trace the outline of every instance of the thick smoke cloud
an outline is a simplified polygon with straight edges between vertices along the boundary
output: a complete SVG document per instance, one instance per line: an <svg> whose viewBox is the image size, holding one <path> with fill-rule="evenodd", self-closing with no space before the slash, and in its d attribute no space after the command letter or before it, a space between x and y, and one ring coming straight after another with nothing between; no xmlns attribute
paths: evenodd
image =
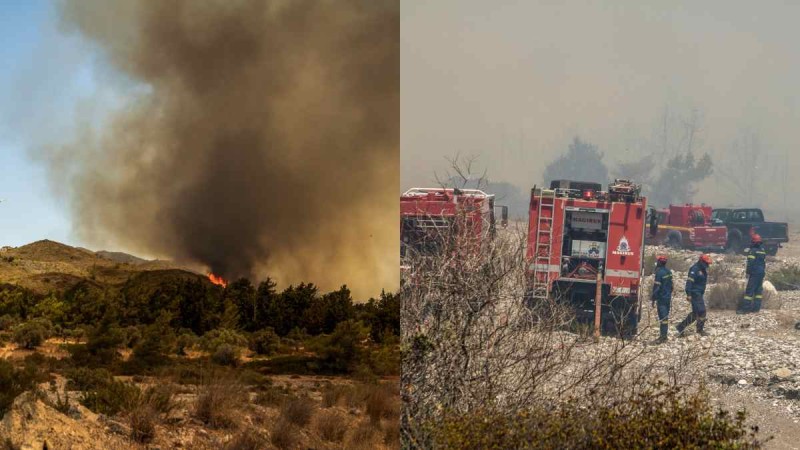
<svg viewBox="0 0 800 450"><path fill-rule="evenodd" d="M361 297L397 287L397 204L399 133L399 5L397 1L276 1L256 0L192 1L188 0L116 2L76 0L60 4L65 31L77 32L98 49L104 65L119 79L134 87L130 96L102 127L88 125L76 140L47 150L50 171L56 186L66 187L79 238L88 244L111 245L203 264L225 277L276 277L283 283L311 281L330 289L346 283Z"/></svg>

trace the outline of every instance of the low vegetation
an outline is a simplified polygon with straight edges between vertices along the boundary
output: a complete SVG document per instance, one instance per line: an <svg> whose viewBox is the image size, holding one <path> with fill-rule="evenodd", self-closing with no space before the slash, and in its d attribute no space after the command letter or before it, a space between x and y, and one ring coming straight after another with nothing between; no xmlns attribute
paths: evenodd
<svg viewBox="0 0 800 450"><path fill-rule="evenodd" d="M789 290L796 290L800 289L800 266L796 265L792 265L790 266L784 266L776 270L770 270L768 274L768 279L775 287L778 291Z"/></svg>
<svg viewBox="0 0 800 450"><path fill-rule="evenodd" d="M49 404L64 414L75 415L77 404L123 425L129 440L146 445L173 445L159 440L163 430L189 423L202 423L210 434L234 436L221 441L227 449L294 448L332 443L346 447L350 430L369 420L367 398L358 401L353 414L348 414L344 393L333 404L313 400L309 394L316 389L321 398L328 390L327 384L314 388L272 384L274 375L332 375L346 381L342 392L366 390L356 379L374 382L384 376L399 376L399 296L387 293L365 303L355 303L346 287L324 294L311 284L302 284L277 291L271 279L254 286L244 278L221 288L196 277L140 273L115 286L81 281L63 291L41 294L18 286L0 285L0 345L13 352L32 353L27 359L0 360L0 416L7 411L18 394L31 390L54 374L67 380L62 390L52 391ZM369 448L379 448L382 442L371 440ZM399 412L392 409L393 416L392 420L397 424Z"/></svg>
<svg viewBox="0 0 800 450"><path fill-rule="evenodd" d="M612 404L596 404L589 408L575 402L550 406L541 405L534 408L511 413L488 410L472 412L466 415L453 414L433 425L433 440L437 448L461 449L512 448L539 449L562 448L586 449L607 448L687 448L754 449L761 448L762 444L756 437L756 429L746 427L744 413L732 415L724 411L714 410L705 394L701 392L688 395L677 389L651 389L625 401Z"/></svg>

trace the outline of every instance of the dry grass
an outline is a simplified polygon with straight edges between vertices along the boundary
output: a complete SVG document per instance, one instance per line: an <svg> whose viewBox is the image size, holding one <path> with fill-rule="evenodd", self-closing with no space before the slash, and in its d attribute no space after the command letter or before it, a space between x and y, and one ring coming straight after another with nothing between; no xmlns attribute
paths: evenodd
<svg viewBox="0 0 800 450"><path fill-rule="evenodd" d="M355 427L346 442L345 448L355 450L360 450L375 449L375 436L380 430L379 425L370 421L363 421L356 427Z"/></svg>
<svg viewBox="0 0 800 450"><path fill-rule="evenodd" d="M284 420L294 425L301 427L307 426L310 422L316 406L314 402L307 397L295 397L286 401L281 408L280 415L282 420Z"/></svg>
<svg viewBox="0 0 800 450"><path fill-rule="evenodd" d="M300 440L300 434L298 428L284 419L281 419L276 422L271 431L270 442L277 448L283 450L288 450L298 447Z"/></svg>
<svg viewBox="0 0 800 450"><path fill-rule="evenodd" d="M708 309L713 309L734 310L738 308L739 303L743 298L746 284L734 281L728 281L714 285L710 290L706 297ZM774 296L768 291L764 291L763 295L762 306L763 309L781 309L783 301L779 296Z"/></svg>
<svg viewBox="0 0 800 450"><path fill-rule="evenodd" d="M350 385L329 385L322 391L322 403L323 407L328 408L338 405L344 399L349 398L353 389Z"/></svg>
<svg viewBox="0 0 800 450"><path fill-rule="evenodd" d="M225 445L224 450L260 450L267 447L267 440L263 437L259 431L251 428L247 428L242 430L236 435Z"/></svg>
<svg viewBox="0 0 800 450"><path fill-rule="evenodd" d="M323 412L317 417L316 430L319 437L325 441L332 442L342 442L348 427L347 419L340 413L332 410L328 410Z"/></svg>
<svg viewBox="0 0 800 450"><path fill-rule="evenodd" d="M389 420L384 422L383 426L384 430L383 441L386 446L390 448L400 448L400 429L399 424L397 420Z"/></svg>
<svg viewBox="0 0 800 450"><path fill-rule="evenodd" d="M238 409L246 400L246 390L237 380L228 378L215 377L200 387L200 391L194 406L194 416L205 424L215 428L226 428L234 426L236 422L236 413Z"/></svg>
<svg viewBox="0 0 800 450"><path fill-rule="evenodd" d="M383 384L385 385L370 386L365 400L365 412L370 420L377 423L382 419L397 419L399 416L399 402L397 393L394 386Z"/></svg>
<svg viewBox="0 0 800 450"><path fill-rule="evenodd" d="M147 443L152 442L156 434L156 424L158 420L158 411L151 405L147 403L141 403L131 410L129 420L131 431L131 438L134 442L143 443Z"/></svg>

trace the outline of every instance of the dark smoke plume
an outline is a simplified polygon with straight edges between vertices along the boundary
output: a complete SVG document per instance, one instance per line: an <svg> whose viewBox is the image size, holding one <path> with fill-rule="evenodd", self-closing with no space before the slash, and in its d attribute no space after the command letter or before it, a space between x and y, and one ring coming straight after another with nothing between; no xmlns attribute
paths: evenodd
<svg viewBox="0 0 800 450"><path fill-rule="evenodd" d="M48 152L52 176L68 189L78 236L87 243L108 244L203 264L227 278L272 276L284 283L308 280L330 289L347 282L358 296L397 286L397 187L399 183L399 2L367 0L244 0L96 1L76 0L61 4L62 18L67 29L76 30L99 49L112 71L137 87L132 99L99 131L82 133L78 140Z"/></svg>

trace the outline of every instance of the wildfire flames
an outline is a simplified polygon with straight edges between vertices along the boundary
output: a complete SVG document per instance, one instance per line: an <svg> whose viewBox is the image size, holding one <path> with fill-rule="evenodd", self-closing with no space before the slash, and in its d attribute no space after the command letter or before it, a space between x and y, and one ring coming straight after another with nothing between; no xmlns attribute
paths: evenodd
<svg viewBox="0 0 800 450"><path fill-rule="evenodd" d="M227 283L223 278L212 273L208 273L208 279L214 284L219 285L223 287L227 287Z"/></svg>

